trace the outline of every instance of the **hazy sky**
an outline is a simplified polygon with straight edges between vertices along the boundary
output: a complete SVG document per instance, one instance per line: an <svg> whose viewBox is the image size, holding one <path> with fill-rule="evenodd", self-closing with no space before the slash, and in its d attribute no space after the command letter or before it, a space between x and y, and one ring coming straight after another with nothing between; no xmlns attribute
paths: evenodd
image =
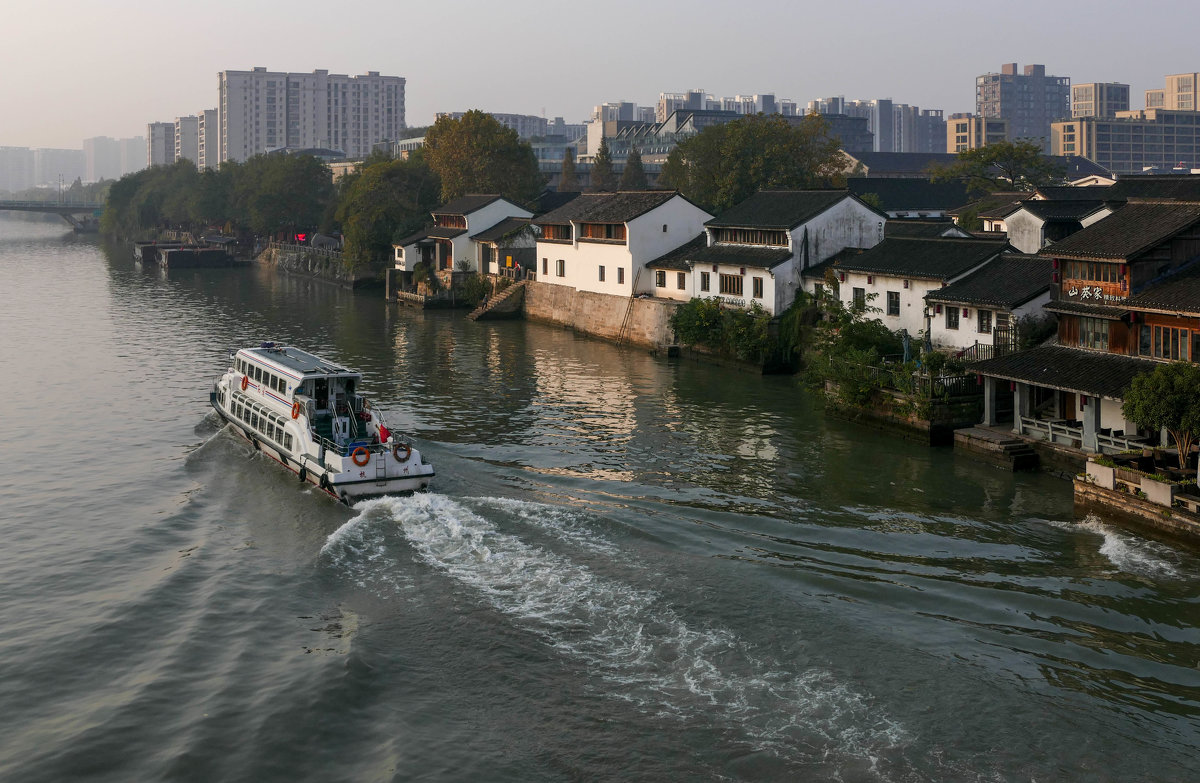
<svg viewBox="0 0 1200 783"><path fill-rule="evenodd" d="M1165 74L1200 70L1194 35L1200 11L1190 0L1068 3L1052 0L979 3L932 0L823 0L600 0L596 3L463 0L229 1L178 3L167 0L6 0L4 41L0 53L0 146L79 147L86 136L144 136L146 125L217 106L217 72L264 66L271 70L357 74L372 70L405 77L408 125L430 124L435 112L472 109L558 116L581 123L597 103L622 99L653 106L659 93L699 88L717 96L768 92L803 103L816 97L883 98L951 112L974 111L974 77L1009 62L1046 64L1048 72L1077 82L1118 81L1131 84L1133 109L1143 107L1143 90L1162 86Z"/></svg>

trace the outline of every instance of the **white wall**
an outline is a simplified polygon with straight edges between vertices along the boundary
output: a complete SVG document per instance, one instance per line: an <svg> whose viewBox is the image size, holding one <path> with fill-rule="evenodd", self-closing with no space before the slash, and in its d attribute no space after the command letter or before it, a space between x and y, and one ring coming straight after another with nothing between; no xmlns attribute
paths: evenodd
<svg viewBox="0 0 1200 783"><path fill-rule="evenodd" d="M627 233L629 248L634 260L644 263L663 255L692 240L704 230L704 223L714 217L677 195L665 203L627 223Z"/></svg>
<svg viewBox="0 0 1200 783"><path fill-rule="evenodd" d="M845 281L838 285L839 296L843 304L848 307L853 303L853 288L863 288L868 300L868 307L878 308L879 312L867 313L867 318L881 321L889 330L906 329L911 336L915 337L926 328L924 311L925 303L924 296L930 291L940 289L943 285L941 281L916 278L903 278L847 271ZM887 291L900 292L900 314L896 316L887 316ZM878 294L874 300L870 299L871 294ZM908 288L903 287L906 279L909 284ZM869 284L868 277L872 280Z"/></svg>
<svg viewBox="0 0 1200 783"><path fill-rule="evenodd" d="M1035 254L1043 247L1043 228L1045 224L1044 220L1023 209L1020 209L1006 217L1006 222L1009 243L1021 253L1030 254Z"/></svg>

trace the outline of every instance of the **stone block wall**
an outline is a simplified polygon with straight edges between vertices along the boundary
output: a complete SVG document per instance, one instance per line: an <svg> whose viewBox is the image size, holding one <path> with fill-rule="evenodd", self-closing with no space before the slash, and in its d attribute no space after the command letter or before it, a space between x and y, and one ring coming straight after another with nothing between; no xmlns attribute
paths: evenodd
<svg viewBox="0 0 1200 783"><path fill-rule="evenodd" d="M524 308L525 316L530 319L565 326L586 334L614 341L620 339L622 326L628 310L629 322L624 339L632 344L653 349L662 349L675 343L669 320L672 313L682 303L651 298L639 299L588 292L582 292L570 287L529 280L526 285Z"/></svg>

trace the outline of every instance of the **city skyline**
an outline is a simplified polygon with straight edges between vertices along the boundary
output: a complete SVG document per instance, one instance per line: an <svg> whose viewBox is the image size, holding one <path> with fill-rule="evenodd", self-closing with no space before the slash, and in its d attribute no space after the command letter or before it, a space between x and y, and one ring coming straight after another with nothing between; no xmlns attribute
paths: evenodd
<svg viewBox="0 0 1200 783"><path fill-rule="evenodd" d="M207 35L190 12L139 0L114 3L102 9L73 0L52 9L27 6L16 13L14 38L0 56L9 73L25 74L0 84L0 101L10 109L0 127L0 146L75 148L86 138L143 136L148 123L193 114L216 103L219 71L263 67L279 71L357 74L374 71L407 79L406 113L409 126L432 124L435 113L479 109L585 121L596 104L624 99L652 107L661 92L701 89L715 95L768 93L800 103L832 94L854 99L885 98L951 113L975 111L974 77L999 70L1004 62L1045 63L1047 71L1080 82L1122 82L1130 85L1130 105L1140 109L1145 90L1161 86L1164 75L1198 70L1188 53L1186 25L1157 25L1153 47L1120 42L1113 31L1136 31L1150 18L1170 19L1179 6L1151 0L1135 7L1115 2L1094 3L1085 17L1024 0L1008 3L1003 18L973 19L958 4L936 1L909 8L870 0L842 4L837 10L771 0L751 0L737 19L728 19L717 3L668 0L647 4L613 0L601 17L570 7L556 12L550 25L543 6L520 0L501 9L466 0L403 9L370 0L343 6L346 25L328 25L329 8L306 0L288 5L289 13L217 0L206 18L221 20L221 36ZM167 36L195 40L189 47L161 47Z"/></svg>

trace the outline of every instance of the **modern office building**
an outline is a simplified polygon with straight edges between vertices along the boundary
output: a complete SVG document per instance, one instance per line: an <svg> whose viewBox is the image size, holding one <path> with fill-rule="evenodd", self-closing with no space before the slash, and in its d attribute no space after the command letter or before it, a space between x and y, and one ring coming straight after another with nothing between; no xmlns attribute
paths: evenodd
<svg viewBox="0 0 1200 783"><path fill-rule="evenodd" d="M1147 90L1145 94L1145 105L1147 109L1156 108L1179 111L1195 111L1200 110L1200 73L1170 74L1165 79L1165 89Z"/></svg>
<svg viewBox="0 0 1200 783"><path fill-rule="evenodd" d="M986 119L1003 119L1009 121L1009 139L1025 139L1041 142L1044 151L1050 151L1050 123L1070 117L1070 78L1046 75L1044 64L1028 65L1019 73L1017 63L1003 64L1000 73L990 73L976 77L976 115Z"/></svg>
<svg viewBox="0 0 1200 783"><path fill-rule="evenodd" d="M1071 117L1114 117L1117 112L1130 110L1130 88L1128 84L1116 83L1080 83L1071 86Z"/></svg>
<svg viewBox="0 0 1200 783"><path fill-rule="evenodd" d="M1147 108L1148 109L1119 112L1114 118L1082 117L1053 123L1051 133L1052 153L1056 155L1080 155L1117 174L1139 173L1147 170L1168 171L1200 168L1200 112Z"/></svg>
<svg viewBox="0 0 1200 783"><path fill-rule="evenodd" d="M405 78L382 75L374 71L355 76L332 74L325 70L317 70L309 74L275 72L259 67L248 71L222 71L219 75L219 160L244 160L254 155L282 148L321 148L342 151L348 158L367 156L376 142L396 139L405 127Z"/></svg>

